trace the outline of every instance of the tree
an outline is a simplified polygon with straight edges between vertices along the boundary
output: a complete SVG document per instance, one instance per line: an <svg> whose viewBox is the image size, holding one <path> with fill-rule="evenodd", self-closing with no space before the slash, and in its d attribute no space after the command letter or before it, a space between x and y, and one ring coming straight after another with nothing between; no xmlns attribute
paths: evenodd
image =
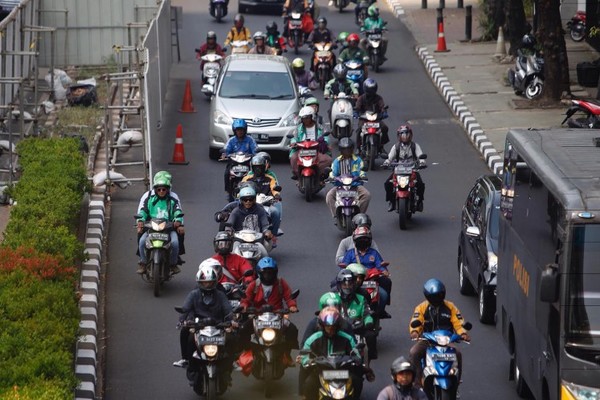
<svg viewBox="0 0 600 400"><path fill-rule="evenodd" d="M523 2L522 0L507 0L508 4L508 8L506 16L506 20L508 21L506 32L510 45L508 53L513 56L517 56L517 51L521 46L521 42L522 38L525 34L530 32L531 28L530 24L527 22L524 9Z"/></svg>

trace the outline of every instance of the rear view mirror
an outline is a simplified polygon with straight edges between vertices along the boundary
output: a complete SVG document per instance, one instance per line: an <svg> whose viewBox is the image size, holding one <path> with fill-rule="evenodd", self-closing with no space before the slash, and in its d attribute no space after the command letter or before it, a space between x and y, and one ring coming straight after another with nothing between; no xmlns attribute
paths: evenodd
<svg viewBox="0 0 600 400"><path fill-rule="evenodd" d="M481 237L481 233L479 228L475 226L469 226L466 231L467 236L472 237L478 239Z"/></svg>

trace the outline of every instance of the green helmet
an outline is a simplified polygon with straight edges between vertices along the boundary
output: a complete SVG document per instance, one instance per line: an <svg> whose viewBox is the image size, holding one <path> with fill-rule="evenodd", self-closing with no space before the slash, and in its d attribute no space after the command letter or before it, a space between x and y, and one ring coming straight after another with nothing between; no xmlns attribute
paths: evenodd
<svg viewBox="0 0 600 400"><path fill-rule="evenodd" d="M298 57L299 58L295 58L292 62L292 67L296 69L302 69L305 67L305 63L303 59Z"/></svg>
<svg viewBox="0 0 600 400"><path fill-rule="evenodd" d="M333 292L327 292L320 297L319 302L319 310L321 310L325 308L325 307L332 306L338 308L341 306L341 300L339 296L335 293Z"/></svg>
<svg viewBox="0 0 600 400"><path fill-rule="evenodd" d="M360 275L365 276L366 276L367 271L365 267L361 264L355 263L351 263L345 268L351 271L355 277Z"/></svg>
<svg viewBox="0 0 600 400"><path fill-rule="evenodd" d="M338 34L337 41L341 43L345 43L346 39L349 35L349 33L347 32L342 32Z"/></svg>
<svg viewBox="0 0 600 400"><path fill-rule="evenodd" d="M319 106L319 102L317 98L315 97L310 97L305 100L304 105L307 106L315 105Z"/></svg>
<svg viewBox="0 0 600 400"><path fill-rule="evenodd" d="M153 188L164 186L170 188L171 186L171 182L164 176L160 176L157 178L155 177L153 184Z"/></svg>
<svg viewBox="0 0 600 400"><path fill-rule="evenodd" d="M371 4L373 5L369 6L367 11L369 16L369 17L376 18L379 16L379 10L376 4Z"/></svg>
<svg viewBox="0 0 600 400"><path fill-rule="evenodd" d="M164 171L158 171L154 176L153 182L162 177L166 178L169 182L172 180L172 176L170 172L166 171L162 170Z"/></svg>

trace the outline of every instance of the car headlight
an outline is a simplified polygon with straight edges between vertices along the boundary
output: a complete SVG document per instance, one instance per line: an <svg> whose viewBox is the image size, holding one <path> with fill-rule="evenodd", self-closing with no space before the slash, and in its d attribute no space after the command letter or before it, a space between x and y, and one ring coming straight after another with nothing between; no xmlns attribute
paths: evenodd
<svg viewBox="0 0 600 400"><path fill-rule="evenodd" d="M261 335L262 339L266 342L270 342L274 340L276 335L276 333L274 329L269 328L265 328L261 333Z"/></svg>
<svg viewBox="0 0 600 400"><path fill-rule="evenodd" d="M225 125L229 125L233 122L231 117L221 111L215 109L213 117L213 122L216 124Z"/></svg>
<svg viewBox="0 0 600 400"><path fill-rule="evenodd" d="M561 387L561 400L595 400L600 399L600 389L579 385L569 382L563 380Z"/></svg>
<svg viewBox="0 0 600 400"><path fill-rule="evenodd" d="M203 350L206 355L211 358L215 356L218 352L218 346L216 345L211 345L213 344L209 345L205 345L203 346Z"/></svg>
<svg viewBox="0 0 600 400"><path fill-rule="evenodd" d="M282 120L281 125L283 127L293 126L297 126L298 124L297 118L297 113L293 113L289 115L284 119Z"/></svg>
<svg viewBox="0 0 600 400"><path fill-rule="evenodd" d="M488 267L490 272L496 274L497 272L497 270L498 258L496 254L492 252L488 252Z"/></svg>

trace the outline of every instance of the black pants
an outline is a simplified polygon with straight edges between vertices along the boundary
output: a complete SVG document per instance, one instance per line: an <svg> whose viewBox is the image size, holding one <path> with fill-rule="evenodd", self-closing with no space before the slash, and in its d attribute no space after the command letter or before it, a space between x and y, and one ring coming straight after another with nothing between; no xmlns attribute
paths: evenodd
<svg viewBox="0 0 600 400"><path fill-rule="evenodd" d="M395 198L393 188L393 175L392 173L384 183L384 187L386 195L386 201L390 202L395 201ZM424 197L425 185L419 173L417 171L416 176L416 194L419 201L424 201Z"/></svg>
<svg viewBox="0 0 600 400"><path fill-rule="evenodd" d="M300 372L300 376L304 375L304 380L300 383L300 387L303 388L303 394L307 400L317 400L319 387L320 384L318 370L314 368L306 369L301 367ZM353 399L359 399L362 392L363 384L363 376L362 367L356 367L350 370L350 375L352 379L354 391Z"/></svg>

